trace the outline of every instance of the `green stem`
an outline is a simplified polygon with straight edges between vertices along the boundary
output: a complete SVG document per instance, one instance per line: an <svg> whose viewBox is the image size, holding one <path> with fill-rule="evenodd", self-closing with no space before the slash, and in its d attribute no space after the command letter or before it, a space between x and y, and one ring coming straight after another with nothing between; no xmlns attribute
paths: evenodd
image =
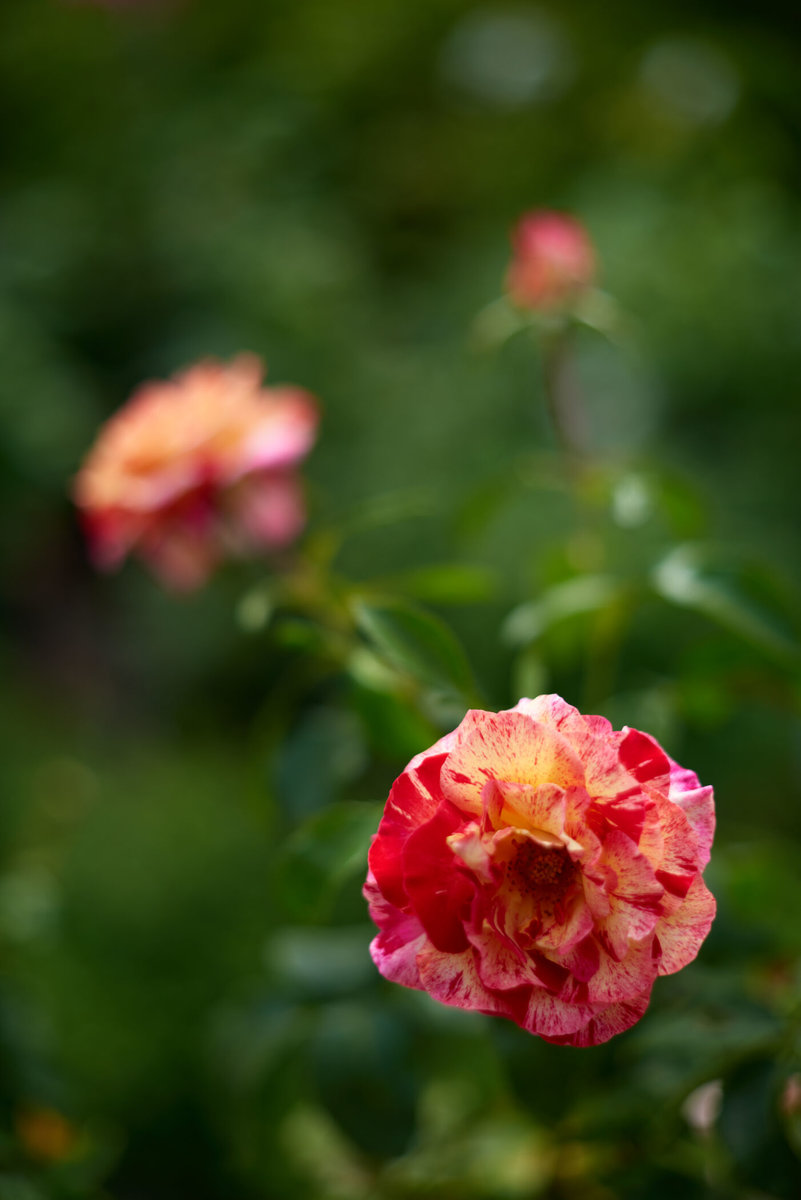
<svg viewBox="0 0 801 1200"><path fill-rule="evenodd" d="M587 437L585 412L570 350L570 330L566 326L543 337L542 344L544 388L547 407L557 441L572 471L577 468L585 456Z"/></svg>

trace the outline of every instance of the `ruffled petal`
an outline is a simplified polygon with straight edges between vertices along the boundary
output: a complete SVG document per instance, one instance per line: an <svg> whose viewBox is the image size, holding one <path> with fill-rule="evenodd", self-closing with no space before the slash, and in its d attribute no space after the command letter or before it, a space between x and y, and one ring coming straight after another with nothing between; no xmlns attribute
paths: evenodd
<svg viewBox="0 0 801 1200"><path fill-rule="evenodd" d="M592 1005L569 1003L539 988L532 988L528 1006L522 1025L529 1031L549 1040L559 1040L575 1036L592 1018L593 1010Z"/></svg>
<svg viewBox="0 0 801 1200"><path fill-rule="evenodd" d="M501 928L494 927L488 922L480 933L470 932L470 940L477 952L479 978L488 989L507 990L538 983L538 979L532 960L515 939Z"/></svg>
<svg viewBox="0 0 801 1200"><path fill-rule="evenodd" d="M621 762L626 769L639 783L662 792L667 792L670 780L670 765L668 757L656 741L649 735L624 726L618 750Z"/></svg>
<svg viewBox="0 0 801 1200"><path fill-rule="evenodd" d="M574 1034L561 1037L547 1036L546 1040L558 1044L580 1047L600 1045L628 1029L641 1019L647 1009L650 999L650 990L637 997L610 1005L595 1014Z"/></svg>
<svg viewBox="0 0 801 1200"><path fill-rule="evenodd" d="M650 990L658 972L658 960L654 956L653 938L642 944L632 944L623 960L618 961L604 951L602 935L598 935L602 945L598 969L587 984L587 998L594 1004L607 1004L630 999Z"/></svg>
<svg viewBox="0 0 801 1200"><path fill-rule="evenodd" d="M517 1019L521 1008L520 997L503 992L496 993L485 987L479 976L475 952L472 947L460 953L445 953L430 945L423 948L418 955L417 963L423 987L436 999L443 1003L489 1014L501 1015Z"/></svg>
<svg viewBox="0 0 801 1200"><path fill-rule="evenodd" d="M700 872L700 859L698 838L686 814L678 805L667 799L662 799L658 802L659 818L659 831L662 841L661 861L654 861L656 878L668 892L677 897L683 898Z"/></svg>
<svg viewBox="0 0 801 1200"><path fill-rule="evenodd" d="M586 787L591 794L598 796L612 796L619 792L629 789L634 781L620 761L616 737L612 736L611 722L600 716L585 716L557 695L552 694L520 701L517 708L537 721L550 726L566 739L582 763Z"/></svg>
<svg viewBox="0 0 801 1200"><path fill-rule="evenodd" d="M656 934L661 951L658 971L659 975L668 975L676 972L695 959L702 943L708 934L716 912L716 901L699 876L693 882L680 908L658 924Z"/></svg>
<svg viewBox="0 0 801 1200"><path fill-rule="evenodd" d="M485 797L488 790L494 788L499 792L503 802L499 816L500 823L518 826L526 829L540 830L560 838L564 831L566 815L566 798L564 789L552 783L546 783L536 786L511 782L490 780L485 787Z"/></svg>
<svg viewBox="0 0 801 1200"><path fill-rule="evenodd" d="M410 834L402 849L403 886L410 903L432 942L440 950L456 954L467 948L468 941L464 927L476 889L475 879L456 865L460 862L446 840L460 826L460 815L451 805L443 803L432 818Z"/></svg>
<svg viewBox="0 0 801 1200"><path fill-rule="evenodd" d="M544 951L558 953L561 961L563 955L567 953L590 933L595 924L593 914L581 890L565 907L565 918L560 922L555 922L538 934L536 941L537 948Z"/></svg>
<svg viewBox="0 0 801 1200"><path fill-rule="evenodd" d="M511 711L496 714L475 710L470 714L472 727L463 740L451 750L443 767L441 779L443 794L464 811L479 814L482 810L482 791L486 783L492 780L539 786L548 783L564 787L583 783L584 774L581 762L566 740L552 728L536 722L523 713Z"/></svg>
<svg viewBox="0 0 801 1200"><path fill-rule="evenodd" d="M369 904L370 916L380 929L378 936L371 942L370 953L376 966L385 978L408 987L422 989L417 963L417 956L427 943L428 939L418 918L414 915L399 910L382 896L372 876L369 874L363 890Z"/></svg>
<svg viewBox="0 0 801 1200"><path fill-rule="evenodd" d="M408 899L403 881L402 848L411 832L432 817L437 807L431 796L419 786L413 777L405 772L394 783L382 818L368 854L369 867L384 895L398 907L404 907Z"/></svg>
<svg viewBox="0 0 801 1200"><path fill-rule="evenodd" d="M715 830L715 817L713 789L709 786L701 786L695 773L684 768L670 760L671 775L670 782L669 799L678 805L686 814L698 838L699 856L699 867L703 868L708 863Z"/></svg>

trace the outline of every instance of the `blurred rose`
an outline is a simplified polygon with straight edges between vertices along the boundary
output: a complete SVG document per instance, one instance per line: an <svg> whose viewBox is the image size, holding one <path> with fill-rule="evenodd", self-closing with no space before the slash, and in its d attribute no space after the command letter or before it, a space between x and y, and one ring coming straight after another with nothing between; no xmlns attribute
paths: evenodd
<svg viewBox="0 0 801 1200"><path fill-rule="evenodd" d="M596 259L594 248L585 228L573 217L556 212L542 210L524 214L512 233L513 257L506 276L506 289L513 302L521 308L550 311L568 307L595 281Z"/></svg>
<svg viewBox="0 0 801 1200"><path fill-rule="evenodd" d="M509 1018L551 1042L578 1045L599 1044L634 1024L645 1012L655 978L678 971L695 957L713 919L716 903L701 879L715 830L712 788L700 786L696 775L673 762L650 736L627 728L617 733L603 717L582 715L556 695L523 701L505 713L469 711L458 728L412 761L395 782L370 853L365 894L380 932L370 947L377 968L390 980L427 991L443 1003Z"/></svg>
<svg viewBox="0 0 801 1200"><path fill-rule="evenodd" d="M139 555L165 584L180 591L199 587L226 554L256 553L281 548L294 540L305 524L305 502L296 467L314 443L318 419L317 404L309 394L295 387L262 387L263 365L255 356L242 355L228 365L206 360L164 382L147 383L106 423L75 481L74 498L81 512L93 559L100 568L114 568L131 552Z"/></svg>

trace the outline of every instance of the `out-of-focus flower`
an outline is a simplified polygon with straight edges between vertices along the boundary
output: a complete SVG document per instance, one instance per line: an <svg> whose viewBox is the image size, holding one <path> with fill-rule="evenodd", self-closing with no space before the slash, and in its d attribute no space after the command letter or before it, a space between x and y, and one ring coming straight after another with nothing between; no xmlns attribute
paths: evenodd
<svg viewBox="0 0 801 1200"><path fill-rule="evenodd" d="M801 1074L795 1073L787 1078L780 1097L780 1109L787 1116L795 1116L801 1114Z"/></svg>
<svg viewBox="0 0 801 1200"><path fill-rule="evenodd" d="M20 1142L30 1157L47 1162L56 1162L64 1160L72 1154L78 1140L78 1132L70 1122L58 1111L47 1108L28 1108L17 1113L15 1120L16 1131Z"/></svg>
<svg viewBox="0 0 801 1200"><path fill-rule="evenodd" d="M602 716L584 716L556 695L521 700L514 709L499 713L470 711L456 730L413 759L394 784L370 852L365 894L379 931L370 948L377 967L389 980L424 990L446 1004L509 1018L548 1041L579 1046L599 1044L634 1024L645 1012L655 978L678 971L695 957L713 921L716 903L701 879L714 833L713 793L694 774L673 762L650 736L628 728L616 732Z"/></svg>
<svg viewBox="0 0 801 1200"><path fill-rule="evenodd" d="M699 1134L705 1136L711 1132L720 1114L723 1098L723 1087L721 1079L715 1079L699 1086L687 1096L682 1106L682 1113L692 1129Z"/></svg>
<svg viewBox="0 0 801 1200"><path fill-rule="evenodd" d="M263 366L254 355L241 355L228 365L204 361L164 382L145 383L103 428L74 483L74 499L81 512L93 559L100 568L114 568L131 552L139 555L165 584L180 591L199 587L224 556L274 550L293 542L306 522L305 502L296 467L314 443L319 413L313 397L297 387L262 387Z"/></svg>
<svg viewBox="0 0 801 1200"><path fill-rule="evenodd" d="M551 211L541 210L524 214L512 233L513 257L506 276L506 289L513 303L521 308L550 312L567 309L594 283L596 272L596 254L588 233L580 222L568 215Z"/></svg>

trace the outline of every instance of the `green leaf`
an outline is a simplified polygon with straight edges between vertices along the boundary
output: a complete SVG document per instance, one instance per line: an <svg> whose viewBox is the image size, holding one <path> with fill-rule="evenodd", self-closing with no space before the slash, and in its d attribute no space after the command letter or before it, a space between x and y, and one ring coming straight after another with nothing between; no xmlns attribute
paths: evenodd
<svg viewBox="0 0 801 1200"><path fill-rule="evenodd" d="M397 686L405 681L376 658L366 647L362 647L350 657L349 670L352 682L352 702L363 723L371 747L380 754L393 760L406 761L434 742L439 735L439 729L421 713L418 705Z"/></svg>
<svg viewBox="0 0 801 1200"><path fill-rule="evenodd" d="M517 655L513 665L512 674L512 691L515 696L526 697L533 697L548 691L548 670L539 649L534 646L529 646Z"/></svg>
<svg viewBox="0 0 801 1200"><path fill-rule="evenodd" d="M254 634L260 632L267 627L275 610L276 601L272 584L259 583L247 591L240 599L236 608L236 618L241 628L247 633Z"/></svg>
<svg viewBox="0 0 801 1200"><path fill-rule="evenodd" d="M380 806L359 802L342 802L325 809L304 823L288 840L279 858L277 892L293 916L299 919L320 919L325 915L343 882L367 870L367 854L371 838L377 828L380 817Z"/></svg>
<svg viewBox="0 0 801 1200"><path fill-rule="evenodd" d="M327 808L344 794L365 768L367 759L364 732L357 714L331 705L306 709L279 748L275 770L275 786L281 805L294 821L309 817L316 812Z"/></svg>
<svg viewBox="0 0 801 1200"><path fill-rule="evenodd" d="M801 646L781 616L747 594L744 583L729 563L714 571L710 553L701 546L688 543L678 547L662 559L653 570L651 580L656 593L669 602L698 612L774 657L798 665L801 660Z"/></svg>
<svg viewBox="0 0 801 1200"><path fill-rule="evenodd" d="M356 989L374 981L376 973L366 948L377 931L367 919L362 924L343 926L285 926L273 932L268 939L264 951L264 959L273 978L296 994L316 998L352 994Z"/></svg>
<svg viewBox="0 0 801 1200"><path fill-rule="evenodd" d="M496 592L497 580L493 571L483 566L455 562L430 565L403 572L386 581L386 587L400 590L428 603L441 604L466 604L483 602L492 598Z"/></svg>
<svg viewBox="0 0 801 1200"><path fill-rule="evenodd" d="M798 1195L798 1163L786 1141L779 1114L779 1089L782 1081L779 1067L771 1053L739 1064L731 1074L724 1078L722 1107L719 1125L722 1140L734 1160L743 1183L765 1195L778 1196Z"/></svg>
<svg viewBox="0 0 801 1200"><path fill-rule="evenodd" d="M553 624L568 617L595 612L605 607L623 595L620 581L608 575L583 575L549 589L537 600L525 603L512 610L503 624L501 634L506 643L515 646L525 646L535 641Z"/></svg>
<svg viewBox="0 0 801 1200"><path fill-rule="evenodd" d="M506 296L501 296L486 305L475 317L471 331L471 345L477 352L485 352L497 349L514 336L532 325L532 319L529 315L514 307Z"/></svg>
<svg viewBox="0 0 801 1200"><path fill-rule="evenodd" d="M363 531L383 527L434 514L437 510L437 496L433 489L425 487L416 487L381 494L366 498L360 503L358 511L345 518L342 528L342 535L345 539Z"/></svg>
<svg viewBox="0 0 801 1200"><path fill-rule="evenodd" d="M424 685L456 692L463 696L473 696L474 686L471 669L463 649L449 628L435 616L407 601L396 598L375 599L357 598L352 601L353 612L357 627L377 653L395 668L406 673Z"/></svg>

